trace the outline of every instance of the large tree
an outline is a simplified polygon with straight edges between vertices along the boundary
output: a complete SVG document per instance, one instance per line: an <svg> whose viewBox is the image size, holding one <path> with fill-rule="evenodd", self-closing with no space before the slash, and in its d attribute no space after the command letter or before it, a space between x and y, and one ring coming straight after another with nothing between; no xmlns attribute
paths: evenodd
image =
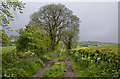
<svg viewBox="0 0 120 79"><path fill-rule="evenodd" d="M35 26L40 27L38 28L44 30L44 34L45 33L49 35L52 42L51 43L52 48L54 51L55 46L58 44L62 37L64 32L64 29L70 26L71 23L72 25L71 21L72 22L74 23L74 19L70 18L74 16L72 11L63 5L61 4L48 4L50 5L46 5L40 8L39 11L36 12L31 15L30 19L30 23L28 23L32 26ZM78 21L80 20L76 17Z"/></svg>

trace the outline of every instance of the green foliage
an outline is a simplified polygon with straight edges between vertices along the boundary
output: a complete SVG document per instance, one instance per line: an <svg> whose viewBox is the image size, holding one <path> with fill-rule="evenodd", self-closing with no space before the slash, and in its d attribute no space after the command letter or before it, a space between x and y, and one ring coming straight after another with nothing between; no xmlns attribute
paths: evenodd
<svg viewBox="0 0 120 79"><path fill-rule="evenodd" d="M2 38L1 37L0 39L2 39L2 47L3 46L7 46L8 44L9 42L10 44L10 40L11 40L5 32L6 31L2 30L2 35L1 33L2 37L1 35Z"/></svg>
<svg viewBox="0 0 120 79"><path fill-rule="evenodd" d="M89 74L87 75L94 77L118 77L118 75L117 66L112 63L108 63L101 61L99 64L99 65L92 62L91 64L93 64L89 66Z"/></svg>
<svg viewBox="0 0 120 79"><path fill-rule="evenodd" d="M77 16L73 15L73 12L69 9L63 5L61 4L48 4L50 5L46 5L40 8L39 11L36 12L32 14L32 16L30 18L30 23L28 23L32 26L36 26L36 27L41 29L45 31L43 32L46 33L49 37L50 35L51 43L52 50L54 50L61 40L64 41L61 39L63 39L65 34L68 39L70 35L71 36L70 39L71 39L76 36L77 36L79 29L78 30L79 26L79 18ZM70 31L67 31L68 30Z"/></svg>
<svg viewBox="0 0 120 79"><path fill-rule="evenodd" d="M43 60L49 60L50 59L48 55L44 55L40 58Z"/></svg>
<svg viewBox="0 0 120 79"><path fill-rule="evenodd" d="M24 13L22 11L25 6L25 3L23 3L17 0L16 1L10 0L3 0L3 2L2 0L0 4L1 8L0 6L0 11L1 17L0 18L1 22L0 20L0 25L4 27L8 26L9 22L12 21L13 21L13 20L14 16L13 18L11 11L10 13L10 9L13 9L15 12L15 10L19 10L20 13Z"/></svg>
<svg viewBox="0 0 120 79"><path fill-rule="evenodd" d="M79 42L75 41L74 40L71 47L73 48L71 49L76 48L79 46Z"/></svg>
<svg viewBox="0 0 120 79"><path fill-rule="evenodd" d="M60 58L58 59L63 60L65 59L65 54L66 53L62 52Z"/></svg>
<svg viewBox="0 0 120 79"><path fill-rule="evenodd" d="M11 52L17 47L13 46L8 46L4 47L0 47L0 49L2 49L0 52L2 52L2 54Z"/></svg>
<svg viewBox="0 0 120 79"><path fill-rule="evenodd" d="M27 34L20 35L16 43L17 50L20 51L25 51L26 48L28 51L29 47L29 44L30 40L29 42L30 38L29 37L30 33L25 33Z"/></svg>
<svg viewBox="0 0 120 79"><path fill-rule="evenodd" d="M78 78L77 77L79 78L80 77L88 77L87 63L83 61L78 59L76 63L75 60L75 58L70 55L68 55L70 59L72 66L74 74L74 77ZM79 56L79 58L80 58L80 57Z"/></svg>
<svg viewBox="0 0 120 79"><path fill-rule="evenodd" d="M30 76L39 70L44 66L43 61L38 57L34 55L34 52L29 52L31 51L26 52L23 54L24 53L19 53L14 50L11 52L7 53L3 53L2 56L2 77L16 77L14 78L21 77L28 77Z"/></svg>
<svg viewBox="0 0 120 79"><path fill-rule="evenodd" d="M36 27L32 27L28 25L28 27L27 25L25 30L22 30L22 28L19 32L20 35L16 43L17 49L19 51L24 51L22 52L29 50L33 51L34 52L38 55L40 55L40 53L47 52L50 48L50 44L51 40L50 42L50 37L45 34L43 34L41 30L36 29Z"/></svg>
<svg viewBox="0 0 120 79"><path fill-rule="evenodd" d="M118 77L118 72L119 68L118 66L120 65L118 61L119 60L119 56L120 56L118 53L118 51L112 50L109 48L100 48L102 49L98 48L100 49L87 49L71 50L73 51L69 53L69 54L72 59L71 59L73 67L74 67L73 70L74 68L75 76L79 77L77 76L81 77L82 75L77 74L78 72L81 73L81 71L82 71L84 76L91 77ZM81 70L82 69L83 69L85 70ZM77 69L78 67L78 71ZM84 74L85 73L87 74Z"/></svg>
<svg viewBox="0 0 120 79"><path fill-rule="evenodd" d="M66 71L65 68L65 62L55 62L54 66L51 67L51 68L47 70L43 76L43 79L49 77L55 77L53 78L57 77L59 78L62 77L60 78L64 77L64 72Z"/></svg>
<svg viewBox="0 0 120 79"><path fill-rule="evenodd" d="M52 60L59 57L60 55L60 51L55 51L53 52L47 53L43 53L45 54L41 56L41 59L44 60Z"/></svg>
<svg viewBox="0 0 120 79"><path fill-rule="evenodd" d="M19 36L16 36L10 35L9 40L10 38L9 46L15 46L15 44L16 38Z"/></svg>
<svg viewBox="0 0 120 79"><path fill-rule="evenodd" d="M5 46L9 44L10 45L14 43L10 40L14 37L13 36L9 37L7 35L4 30L6 30L10 31L10 27L8 27L8 23L9 25L11 20L12 22L14 19L12 18L14 18L11 12L10 12L13 8L14 11L17 10L21 13L24 13L22 11L25 6L25 3L23 3L18 0L1 0L0 5L0 26L4 27L3 28L2 37L0 33L0 35L2 38L0 38L0 41L2 39L2 46Z"/></svg>
<svg viewBox="0 0 120 79"><path fill-rule="evenodd" d="M62 46L60 41L55 47L55 50L57 50L61 49Z"/></svg>
<svg viewBox="0 0 120 79"><path fill-rule="evenodd" d="M11 46L14 45L13 39L14 41L15 36L11 35L12 36L8 36L4 30L0 30L0 41L1 39L0 44L1 42L2 46L9 46L7 45Z"/></svg>
<svg viewBox="0 0 120 79"><path fill-rule="evenodd" d="M71 22L68 26L66 30L65 28L63 32L63 36L62 40L66 46L67 49L71 49L72 45L73 44L78 41L79 37L79 18L77 16L73 15L70 17L70 22Z"/></svg>

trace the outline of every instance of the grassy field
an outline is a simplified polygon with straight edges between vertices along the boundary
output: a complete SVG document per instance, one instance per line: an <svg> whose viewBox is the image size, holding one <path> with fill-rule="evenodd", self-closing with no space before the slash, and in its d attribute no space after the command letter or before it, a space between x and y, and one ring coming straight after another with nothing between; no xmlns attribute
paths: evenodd
<svg viewBox="0 0 120 79"><path fill-rule="evenodd" d="M91 49L96 50L100 49L111 50L115 52L119 52L117 51L120 50L119 45L120 47L120 44L111 44L113 45L108 45L96 46L83 47L80 47L72 49L73 50L88 49Z"/></svg>
<svg viewBox="0 0 120 79"><path fill-rule="evenodd" d="M4 53L8 53L13 51L16 47L17 46L9 46L5 47L0 47L1 51L0 49L0 52Z"/></svg>
<svg viewBox="0 0 120 79"><path fill-rule="evenodd" d="M109 49L107 48L114 50L118 50L118 44L112 44L114 45L110 45L100 46L92 46L87 48L92 49L97 49L105 48Z"/></svg>

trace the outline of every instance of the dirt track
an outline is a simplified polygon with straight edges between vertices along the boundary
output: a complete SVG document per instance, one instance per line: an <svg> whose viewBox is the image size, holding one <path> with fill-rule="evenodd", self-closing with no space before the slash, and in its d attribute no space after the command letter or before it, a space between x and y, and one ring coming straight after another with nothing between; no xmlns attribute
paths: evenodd
<svg viewBox="0 0 120 79"><path fill-rule="evenodd" d="M71 79L75 79L74 76L73 70L71 64L70 60L67 56L65 52L65 57L66 55L65 59L65 63L66 71L64 77L68 78L69 77Z"/></svg>
<svg viewBox="0 0 120 79"><path fill-rule="evenodd" d="M42 77L47 69L51 68L54 64L50 64L53 62L55 62L59 61L59 58L56 58L50 61L47 61L48 63L43 69L35 73L35 74L28 78L29 79L33 79L34 78L35 79L42 78ZM64 77L68 79L68 78L73 79L75 79L74 76L73 70L71 64L70 60L67 56L65 52L65 58L64 63L65 61L66 72L64 73ZM60 55L61 57L61 52Z"/></svg>
<svg viewBox="0 0 120 79"><path fill-rule="evenodd" d="M54 65L49 63L53 62L58 61L58 58L54 58L56 59L49 61L47 65L41 70L37 72L29 78L27 79L33 79L34 76L34 79L36 78L37 79L39 76L39 78L43 76L46 70L52 67Z"/></svg>

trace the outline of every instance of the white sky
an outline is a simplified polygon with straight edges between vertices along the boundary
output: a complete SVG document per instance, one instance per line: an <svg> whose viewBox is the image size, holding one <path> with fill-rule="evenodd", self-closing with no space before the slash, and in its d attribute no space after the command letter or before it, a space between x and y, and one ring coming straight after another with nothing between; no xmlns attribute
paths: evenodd
<svg viewBox="0 0 120 79"><path fill-rule="evenodd" d="M80 41L94 41L111 42L118 42L118 7L117 2L89 2L91 1L101 1L99 0L89 0L90 1L88 2L58 2L63 4L67 7L73 11L73 13L79 17L81 21L80 26ZM17 13L18 12L13 12L13 13L15 17L14 20L16 21L11 22L9 26L12 27L13 30L17 30L18 29L23 28L29 23L30 15L35 12L39 10L39 8L46 4L49 4L56 0L52 0L52 2L33 2L26 3L26 8L22 11L25 13L21 14ZM17 32L13 32L9 34L11 34L15 35L16 33ZM37 1L39 0L35 0L33 1ZM84 0L84 1L88 1L88 0ZM107 0L105 0L103 1L109 1ZM113 0L109 0L110 1L114 1ZM115 1L117 1L118 0L114 0ZM28 0L24 0L26 1ZM45 1L47 0L43 0ZM75 1L77 0L73 0Z"/></svg>

